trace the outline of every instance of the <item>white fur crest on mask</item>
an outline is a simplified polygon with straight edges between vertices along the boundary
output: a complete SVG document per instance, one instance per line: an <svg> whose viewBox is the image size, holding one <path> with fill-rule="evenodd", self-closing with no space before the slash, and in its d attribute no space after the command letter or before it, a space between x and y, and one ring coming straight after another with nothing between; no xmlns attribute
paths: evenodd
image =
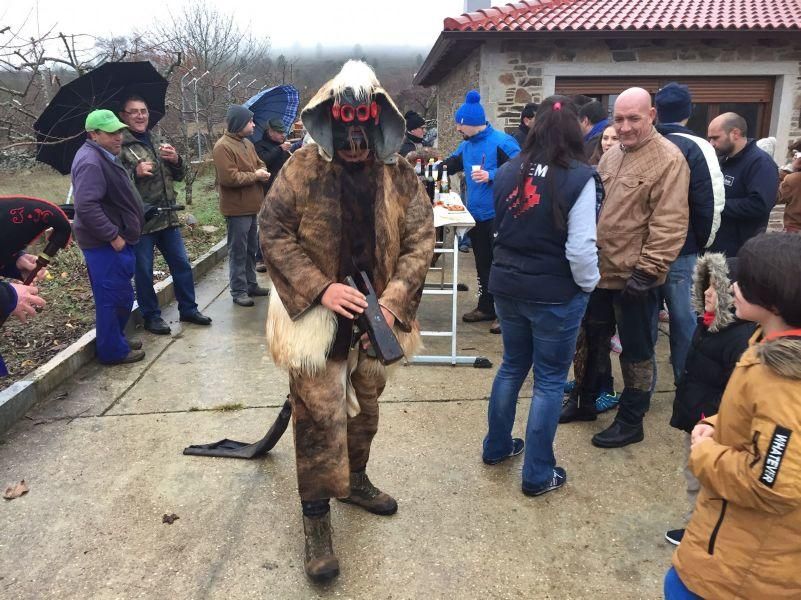
<svg viewBox="0 0 801 600"><path fill-rule="evenodd" d="M349 60L343 66L341 70L334 78L331 83L333 96L338 99L342 96L346 89L351 88L356 98L360 100L364 100L371 95L374 89L380 86L379 82L372 68L367 64L361 61L355 60Z"/></svg>

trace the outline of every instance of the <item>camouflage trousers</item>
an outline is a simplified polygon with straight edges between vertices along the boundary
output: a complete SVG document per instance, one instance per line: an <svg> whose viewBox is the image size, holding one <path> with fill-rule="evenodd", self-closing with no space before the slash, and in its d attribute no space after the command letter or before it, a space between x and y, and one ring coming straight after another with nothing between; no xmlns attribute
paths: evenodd
<svg viewBox="0 0 801 600"><path fill-rule="evenodd" d="M349 369L347 361L328 361L324 372L315 376L301 375L290 375L290 390L299 495L302 501L350 496L350 472L364 469L368 462L372 440L377 432L379 416L378 399L385 387L386 378L382 367L359 352L356 367L350 374L350 381L360 408L359 415L348 417L346 407L346 383Z"/></svg>

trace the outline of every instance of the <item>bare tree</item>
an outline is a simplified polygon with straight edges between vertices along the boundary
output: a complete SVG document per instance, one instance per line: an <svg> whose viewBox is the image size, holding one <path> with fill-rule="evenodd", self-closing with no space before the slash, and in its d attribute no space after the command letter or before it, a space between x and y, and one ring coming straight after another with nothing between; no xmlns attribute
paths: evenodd
<svg viewBox="0 0 801 600"><path fill-rule="evenodd" d="M25 20L19 25L0 24L0 150L7 154L9 150L19 151L32 148L36 142L32 124L62 83L90 70L103 60L91 48L91 36L66 34L51 29L31 35L23 35L34 12L32 8Z"/></svg>
<svg viewBox="0 0 801 600"><path fill-rule="evenodd" d="M239 28L232 14L224 13L204 2L186 5L181 13L172 15L169 20L157 24L146 37L150 44L174 55L182 52L186 68L195 68L198 102L198 113L206 125L207 147L215 138L215 125L223 120L228 94L227 83L234 73L252 74L252 65L263 61L269 50L268 40L255 38L250 31Z"/></svg>

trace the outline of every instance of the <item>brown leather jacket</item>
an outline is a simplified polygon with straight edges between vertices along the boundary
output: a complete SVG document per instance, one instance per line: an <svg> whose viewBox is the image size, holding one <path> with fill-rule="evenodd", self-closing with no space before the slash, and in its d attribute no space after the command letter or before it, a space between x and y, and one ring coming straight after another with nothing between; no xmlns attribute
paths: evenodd
<svg viewBox="0 0 801 600"><path fill-rule="evenodd" d="M784 171L780 171L780 176L781 182L779 188L779 194L778 203L785 204L784 219L784 228L786 231L797 232L801 231L801 172L787 173Z"/></svg>
<svg viewBox="0 0 801 600"><path fill-rule="evenodd" d="M690 172L684 156L676 146L654 130L634 149L624 149L618 144L602 155L598 168L607 196L600 213L597 232L601 278L598 288L622 289L635 268L656 277L659 284L664 283L668 270L683 246L688 229L689 211L688 197Z"/></svg>
<svg viewBox="0 0 801 600"><path fill-rule="evenodd" d="M733 372L723 396L719 415L703 420L715 428L712 440L696 445L691 452L689 465L702 484L695 510L673 561L682 581L693 592L707 599L801 599L801 435L801 337L782 337L764 342L759 341L762 332L757 331Z"/></svg>
<svg viewBox="0 0 801 600"><path fill-rule="evenodd" d="M220 210L224 216L243 216L256 215L260 210L264 197L264 185L256 179L255 170L266 167L258 157L254 145L247 139L243 139L226 131L223 136L215 144L213 150L213 158L219 184Z"/></svg>

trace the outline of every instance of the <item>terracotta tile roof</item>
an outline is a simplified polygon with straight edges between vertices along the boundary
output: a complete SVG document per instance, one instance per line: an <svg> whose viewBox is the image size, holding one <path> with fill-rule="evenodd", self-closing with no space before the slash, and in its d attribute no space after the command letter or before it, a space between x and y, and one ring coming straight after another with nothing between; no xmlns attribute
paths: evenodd
<svg viewBox="0 0 801 600"><path fill-rule="evenodd" d="M484 9L444 20L444 30L455 32L528 31L532 32L629 31L780 30L801 30L801 0L524 0L512 4Z"/></svg>

